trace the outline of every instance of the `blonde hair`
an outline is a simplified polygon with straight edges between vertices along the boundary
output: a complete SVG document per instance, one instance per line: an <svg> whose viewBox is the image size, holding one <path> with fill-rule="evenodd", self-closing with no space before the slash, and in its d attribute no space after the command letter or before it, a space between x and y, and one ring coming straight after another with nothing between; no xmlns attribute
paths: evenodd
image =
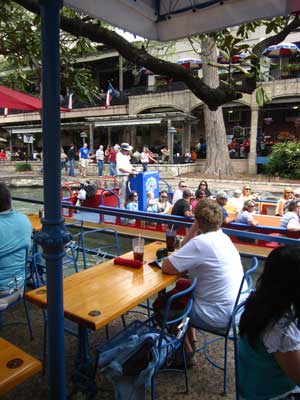
<svg viewBox="0 0 300 400"><path fill-rule="evenodd" d="M217 202L211 199L204 199L199 201L195 208L195 218L199 224L200 230L205 233L211 231L215 231L219 229L223 221L223 217L221 208Z"/></svg>

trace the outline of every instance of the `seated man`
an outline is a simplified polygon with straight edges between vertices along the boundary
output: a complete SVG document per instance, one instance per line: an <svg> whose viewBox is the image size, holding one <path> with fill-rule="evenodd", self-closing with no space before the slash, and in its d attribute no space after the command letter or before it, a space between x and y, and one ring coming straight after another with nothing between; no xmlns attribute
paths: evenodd
<svg viewBox="0 0 300 400"><path fill-rule="evenodd" d="M221 208L214 200L208 199L200 200L195 209L195 221L182 243L182 247L170 256L163 262L162 271L168 274L175 274L188 272L191 282L195 277L199 277L197 283L194 293L194 303L191 315L191 322L194 326L205 329L212 329L225 330L230 319L232 310L236 299L243 276L243 269L238 251L228 236L220 228L223 220ZM191 342L194 336L191 329L188 336ZM187 350L191 347L191 343L187 343Z"/></svg>
<svg viewBox="0 0 300 400"><path fill-rule="evenodd" d="M193 216L191 209L190 201L192 196L193 196L192 192L188 189L187 189L182 192L183 197L177 201L174 205L172 209L171 215L183 216L188 218Z"/></svg>
<svg viewBox="0 0 300 400"><path fill-rule="evenodd" d="M222 192L218 192L216 196L216 201L220 207L222 212L223 218L223 223L225 224L229 224L229 223L234 221L235 219L234 217L230 217L228 214L227 210L225 208L226 203L227 205L228 198L227 194L225 192L221 191Z"/></svg>
<svg viewBox="0 0 300 400"><path fill-rule="evenodd" d="M290 231L300 231L300 218L299 220L300 212L300 200L296 199L291 201L288 206L288 212L285 213L281 219L280 223L280 227L286 228Z"/></svg>
<svg viewBox="0 0 300 400"><path fill-rule="evenodd" d="M1 305L1 297L12 294L20 289L23 292L25 277L25 270L24 259L20 250L21 247L28 245L30 248L32 227L30 222L26 216L17 212L11 208L11 195L9 190L5 184L1 181L0 186L0 307Z"/></svg>

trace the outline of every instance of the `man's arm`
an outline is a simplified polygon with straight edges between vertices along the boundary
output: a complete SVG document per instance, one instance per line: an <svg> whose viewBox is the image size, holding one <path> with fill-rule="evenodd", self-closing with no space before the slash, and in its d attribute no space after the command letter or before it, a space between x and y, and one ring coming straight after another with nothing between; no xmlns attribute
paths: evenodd
<svg viewBox="0 0 300 400"><path fill-rule="evenodd" d="M179 272L177 270L170 261L169 258L167 258L163 261L162 268L162 272L164 273L173 275L174 274L179 274Z"/></svg>

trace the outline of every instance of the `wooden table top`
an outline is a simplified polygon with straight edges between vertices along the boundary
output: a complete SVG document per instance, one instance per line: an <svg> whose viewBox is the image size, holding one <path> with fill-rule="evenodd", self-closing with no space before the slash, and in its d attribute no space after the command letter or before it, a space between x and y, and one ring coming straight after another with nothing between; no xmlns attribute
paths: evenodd
<svg viewBox="0 0 300 400"><path fill-rule="evenodd" d="M42 226L42 224L40 220L40 218L38 214L33 214L27 214L27 216L30 221L32 225L32 228L37 231L41 230Z"/></svg>
<svg viewBox="0 0 300 400"><path fill-rule="evenodd" d="M98 330L133 308L151 296L162 290L176 281L179 275L171 275L163 274L159 268L149 266L148 263L156 259L156 250L164 246L163 242L154 242L145 246L144 255L144 264L142 268L138 269L114 265L113 259L74 274L64 279L64 311L65 317L93 330ZM26 293L25 298L30 302L44 308L46 307L46 288L45 286ZM133 259L133 251L124 254L124 258Z"/></svg>
<svg viewBox="0 0 300 400"><path fill-rule="evenodd" d="M23 382L41 370L41 362L14 345L0 337L0 396L7 392L19 384Z"/></svg>

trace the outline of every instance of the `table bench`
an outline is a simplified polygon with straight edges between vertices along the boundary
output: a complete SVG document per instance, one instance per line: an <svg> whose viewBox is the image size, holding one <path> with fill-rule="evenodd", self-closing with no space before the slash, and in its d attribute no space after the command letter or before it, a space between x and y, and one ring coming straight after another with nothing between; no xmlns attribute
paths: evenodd
<svg viewBox="0 0 300 400"><path fill-rule="evenodd" d="M14 345L4 339L0 337L0 397L4 394L10 390L23 382L40 371L42 367L41 362L33 357Z"/></svg>

